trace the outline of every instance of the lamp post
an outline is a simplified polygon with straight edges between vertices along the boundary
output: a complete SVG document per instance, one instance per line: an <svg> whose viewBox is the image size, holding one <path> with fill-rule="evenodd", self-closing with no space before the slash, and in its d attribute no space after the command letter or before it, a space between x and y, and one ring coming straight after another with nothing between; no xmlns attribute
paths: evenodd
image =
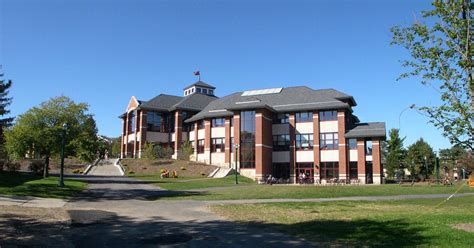
<svg viewBox="0 0 474 248"><path fill-rule="evenodd" d="M235 174L234 172L235 176L235 184L238 184L237 170L238 160L238 153L239 145L237 144L235 144Z"/></svg>
<svg viewBox="0 0 474 248"><path fill-rule="evenodd" d="M64 161L65 145L66 133L67 125L65 122L62 127L62 136L61 153L61 157L60 172L60 176L58 186L60 187L64 187Z"/></svg>

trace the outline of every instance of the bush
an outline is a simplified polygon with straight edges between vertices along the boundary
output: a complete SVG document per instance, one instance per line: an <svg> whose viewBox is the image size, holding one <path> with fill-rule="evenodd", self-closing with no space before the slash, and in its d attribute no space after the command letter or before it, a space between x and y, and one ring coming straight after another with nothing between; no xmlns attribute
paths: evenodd
<svg viewBox="0 0 474 248"><path fill-rule="evenodd" d="M206 173L202 172L199 174L202 176L206 176Z"/></svg>
<svg viewBox="0 0 474 248"><path fill-rule="evenodd" d="M181 170L186 170L186 168L184 167L180 167Z"/></svg>
<svg viewBox="0 0 474 248"><path fill-rule="evenodd" d="M170 159L173 153L173 149L169 147L165 147L160 145L155 145L150 143L146 143L143 148L141 158L146 159L152 160L161 159Z"/></svg>
<svg viewBox="0 0 474 248"><path fill-rule="evenodd" d="M80 169L76 169L72 171L74 175L75 174L81 174L84 172Z"/></svg>
<svg viewBox="0 0 474 248"><path fill-rule="evenodd" d="M37 175L42 175L44 171L44 161L40 160L34 160L32 161L31 161L28 168L29 168L29 170L33 172Z"/></svg>
<svg viewBox="0 0 474 248"><path fill-rule="evenodd" d="M133 171L129 171L128 174L134 174L136 173L132 170Z"/></svg>
<svg viewBox="0 0 474 248"><path fill-rule="evenodd" d="M6 164L6 167L7 171L8 171L12 172L17 171L19 170L21 165L19 164L21 163L15 162L10 162Z"/></svg>
<svg viewBox="0 0 474 248"><path fill-rule="evenodd" d="M5 160L0 160L0 171L3 171L4 167L4 166L6 162Z"/></svg>
<svg viewBox="0 0 474 248"><path fill-rule="evenodd" d="M190 157L193 153L193 148L190 142L189 141L185 141L187 142L184 142L179 150L178 157L179 160L183 160L188 161L190 160Z"/></svg>

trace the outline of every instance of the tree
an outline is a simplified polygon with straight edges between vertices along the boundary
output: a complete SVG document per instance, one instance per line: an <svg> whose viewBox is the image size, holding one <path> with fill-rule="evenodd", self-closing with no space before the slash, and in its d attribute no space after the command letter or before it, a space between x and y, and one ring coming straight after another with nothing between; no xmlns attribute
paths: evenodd
<svg viewBox="0 0 474 248"><path fill-rule="evenodd" d="M10 128L12 121L13 123L14 118L11 117L3 118L6 115L10 113L10 112L7 108L12 102L12 98L8 96L10 87L12 86L12 81L10 80L7 81L2 79L4 75L3 73L0 73L0 118L0 132L0 159L5 159L6 157L6 153L4 148L5 142L4 136L4 132L9 126Z"/></svg>
<svg viewBox="0 0 474 248"><path fill-rule="evenodd" d="M458 145L473 150L474 140L474 86L472 70L473 66L472 59L473 54L472 41L472 23L470 13L474 6L469 0L435 0L432 4L435 9L422 12L422 16L428 25L417 20L410 26L406 27L394 26L391 30L393 37L391 44L400 45L409 51L411 59L402 60L402 66L410 69L409 71L400 75L399 79L411 77L421 77L421 83L432 87L440 96L441 102L440 106L425 106L416 108L428 117L430 123L442 131L443 135L448 138L453 145Z"/></svg>
<svg viewBox="0 0 474 248"><path fill-rule="evenodd" d="M34 107L18 117L14 126L5 132L7 152L13 157L18 159L24 158L26 154L31 154L37 157L42 157L45 161L44 176L48 177L49 162L52 156L58 156L61 150L61 144L63 133L63 124L67 124L66 139L65 156L75 156L85 161L91 162L94 158L98 147L96 123L92 115L88 113L88 106L85 102L77 104L67 97L61 96L42 103L38 107Z"/></svg>
<svg viewBox="0 0 474 248"><path fill-rule="evenodd" d="M406 153L405 148L404 150L403 143L406 138L400 138L398 129L391 129L389 132L389 139L387 143L386 166L387 172L389 178L393 178L396 172L403 170L403 163Z"/></svg>
<svg viewBox="0 0 474 248"><path fill-rule="evenodd" d="M413 178L419 177L426 178L433 173L435 164L435 155L431 146L427 143L421 138L413 144L408 147L406 156L405 161L408 171L409 170L412 177Z"/></svg>
<svg viewBox="0 0 474 248"><path fill-rule="evenodd" d="M178 154L179 154L178 157L179 160L184 160L189 161L190 159L190 157L193 153L194 152L192 144L188 141L185 142L184 141L180 148Z"/></svg>
<svg viewBox="0 0 474 248"><path fill-rule="evenodd" d="M111 156L114 157L120 157L121 149L121 141L122 143L121 137L116 137L118 138L112 138L111 151Z"/></svg>

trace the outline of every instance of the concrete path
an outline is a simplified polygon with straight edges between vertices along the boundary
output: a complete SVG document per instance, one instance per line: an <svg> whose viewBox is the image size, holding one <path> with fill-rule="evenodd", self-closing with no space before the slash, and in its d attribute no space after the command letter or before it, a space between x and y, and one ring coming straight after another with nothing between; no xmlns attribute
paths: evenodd
<svg viewBox="0 0 474 248"><path fill-rule="evenodd" d="M102 160L95 166L93 166L87 174L87 175L98 176L120 176L122 175L120 169L114 165L114 160L111 159L107 160Z"/></svg>
<svg viewBox="0 0 474 248"><path fill-rule="evenodd" d="M85 176L81 178L89 183L89 188L69 201L28 197L0 197L0 205L6 205L51 208L55 208L66 213L70 218L70 223L61 227L61 232L55 232L55 236L51 236L51 241L55 246L66 247L154 247L158 246L171 247L298 247L312 247L307 241L288 236L275 230L275 226L261 223L243 224L228 221L210 212L209 205L222 204L267 203L276 202L313 202L336 201L365 201L440 198L446 198L450 196L446 194L358 197L319 198L315 199L260 199L238 200L202 201L186 200L158 200L163 196L199 193L190 191L168 191L155 186L149 181L140 181L133 178L118 176ZM473 195L473 192L455 195L459 197ZM47 223L44 228L52 225Z"/></svg>

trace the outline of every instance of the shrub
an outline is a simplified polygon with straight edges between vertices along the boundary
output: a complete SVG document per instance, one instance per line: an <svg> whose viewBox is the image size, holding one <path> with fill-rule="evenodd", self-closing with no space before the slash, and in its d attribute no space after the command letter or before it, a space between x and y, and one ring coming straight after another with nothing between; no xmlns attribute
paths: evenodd
<svg viewBox="0 0 474 248"><path fill-rule="evenodd" d="M73 169L73 174L81 174L84 172L80 169L75 169L74 171Z"/></svg>
<svg viewBox="0 0 474 248"><path fill-rule="evenodd" d="M17 171L19 170L21 165L19 164L21 163L15 162L10 162L6 164L6 167L7 171L8 171L12 172Z"/></svg>
<svg viewBox="0 0 474 248"><path fill-rule="evenodd" d="M155 153L157 154L157 158L162 159L170 159L173 153L173 149L170 147L165 147L158 145L157 144L154 148Z"/></svg>
<svg viewBox="0 0 474 248"><path fill-rule="evenodd" d="M4 166L6 162L5 160L0 160L0 171L3 171L4 167Z"/></svg>
<svg viewBox="0 0 474 248"><path fill-rule="evenodd" d="M193 153L193 148L190 142L189 141L185 141L182 145L180 149L179 148L178 159L180 160L190 161L190 157Z"/></svg>
<svg viewBox="0 0 474 248"><path fill-rule="evenodd" d="M141 158L146 159L152 160L161 159L170 159L173 153L173 149L169 147L165 147L160 145L155 145L150 143L146 143L142 151L142 155Z"/></svg>
<svg viewBox="0 0 474 248"><path fill-rule="evenodd" d="M201 177L202 176L206 176L206 173L202 172L200 172Z"/></svg>
<svg viewBox="0 0 474 248"><path fill-rule="evenodd" d="M37 175L42 175L44 171L44 165L45 165L43 160L34 160L30 162L29 166L29 170L33 172Z"/></svg>
<svg viewBox="0 0 474 248"><path fill-rule="evenodd" d="M180 167L181 170L186 170L186 168L184 167Z"/></svg>
<svg viewBox="0 0 474 248"><path fill-rule="evenodd" d="M158 158L156 153L155 153L153 144L149 143L145 143L142 149L142 153L141 158L143 159L147 159L154 160Z"/></svg>
<svg viewBox="0 0 474 248"><path fill-rule="evenodd" d="M134 174L136 173L132 170L133 171L129 171L128 174Z"/></svg>
<svg viewBox="0 0 474 248"><path fill-rule="evenodd" d="M164 173L166 170L167 169L160 169L160 173Z"/></svg>

